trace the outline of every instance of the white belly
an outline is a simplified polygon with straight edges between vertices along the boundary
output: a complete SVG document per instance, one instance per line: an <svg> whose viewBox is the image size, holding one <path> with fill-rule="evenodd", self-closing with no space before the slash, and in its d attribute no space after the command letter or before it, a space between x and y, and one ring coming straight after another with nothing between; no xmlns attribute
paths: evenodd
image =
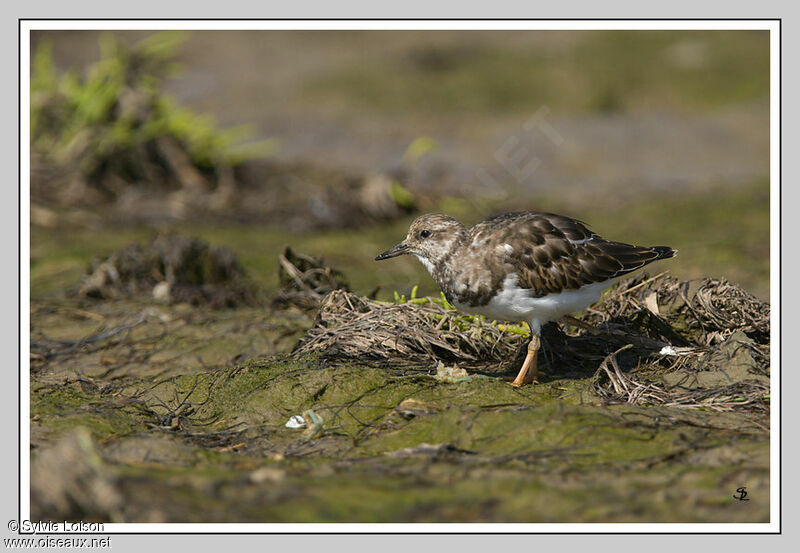
<svg viewBox="0 0 800 553"><path fill-rule="evenodd" d="M506 278L503 284L503 290L493 297L487 305L474 307L456 302L453 303L458 309L466 313L484 315L489 319L512 322L521 321L527 322L535 333L539 332L545 323L559 319L568 314L582 310L598 300L605 289L615 282L611 281L590 284L576 290L569 290L556 294L552 294L541 297L532 297L529 290L522 289L517 285L518 279L515 275Z"/></svg>

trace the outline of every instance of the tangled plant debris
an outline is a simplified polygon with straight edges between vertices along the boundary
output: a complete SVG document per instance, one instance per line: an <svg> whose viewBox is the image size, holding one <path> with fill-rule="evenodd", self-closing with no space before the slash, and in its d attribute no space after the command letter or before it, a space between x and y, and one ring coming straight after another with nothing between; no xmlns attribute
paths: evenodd
<svg viewBox="0 0 800 553"><path fill-rule="evenodd" d="M153 239L148 245L132 244L114 253L105 260L93 262L78 291L81 296L107 299L144 294L151 294L155 300L163 302L186 302L195 305L206 305L212 308L234 307L240 305L253 305L259 302L259 293L232 251L224 247L213 246L199 239L172 234L162 234Z"/></svg>
<svg viewBox="0 0 800 553"><path fill-rule="evenodd" d="M618 335L627 327L652 339L668 341L658 353L642 356L631 350L611 353L603 360L593 378L597 392L608 400L616 402L655 404L724 410L738 409L765 413L769 410L770 336L770 306L723 279L708 278L692 281L680 281L672 277L660 275L651 279L643 276L625 281L596 309L589 312L584 319Z"/></svg>
<svg viewBox="0 0 800 553"><path fill-rule="evenodd" d="M600 303L587 311L581 319L568 319L565 324L578 329L569 335L552 324L543 328L545 370L552 375L590 378L597 393L610 402L620 402L766 411L769 404L769 306L724 280L711 279L683 282L665 275L650 278L646 275L624 281ZM482 318L459 315L444 299L398 297L393 303L375 301L344 291L334 291L324 300L314 325L295 347L294 356L315 353L328 361L357 361L375 366L416 367L428 373L443 362L489 371L506 370L529 335L524 328L488 322Z"/></svg>
<svg viewBox="0 0 800 553"><path fill-rule="evenodd" d="M682 338L694 344L709 346L721 343L739 329L760 344L768 344L770 324L770 304L754 297L735 285L723 279L708 278L683 282L665 275L650 278L644 275L620 283L598 309L589 310L582 319L589 324L605 324L609 328L634 324L653 338L678 341Z"/></svg>
<svg viewBox="0 0 800 553"><path fill-rule="evenodd" d="M459 316L444 299L419 298L391 303L376 301L342 290L336 290L325 298L314 325L298 344L293 353L297 356L314 353L332 361L357 360L363 363L380 366L435 367L438 361L456 362L464 366L485 368L487 363L495 363L513 355L515 347L524 341L524 331L486 322L478 318Z"/></svg>
<svg viewBox="0 0 800 553"><path fill-rule="evenodd" d="M322 299L333 290L349 290L349 285L343 273L326 264L323 260L300 253L295 253L289 246L279 257L279 288L272 300L272 305L279 308L293 306L306 310L317 309Z"/></svg>

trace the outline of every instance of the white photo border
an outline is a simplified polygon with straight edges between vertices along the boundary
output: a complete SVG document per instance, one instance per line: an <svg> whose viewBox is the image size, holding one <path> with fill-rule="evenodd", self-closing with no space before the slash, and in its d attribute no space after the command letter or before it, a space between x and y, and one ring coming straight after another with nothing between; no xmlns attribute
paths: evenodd
<svg viewBox="0 0 800 553"><path fill-rule="evenodd" d="M20 142L19 177L20 225L19 462L19 520L29 520L30 516L30 255L30 31L51 30L446 30L766 30L770 32L770 277L771 333L770 523L199 523L104 523L103 535L134 534L452 534L781 534L781 360L781 266L780 235L781 179L781 19L387 19L19 19L20 107Z"/></svg>

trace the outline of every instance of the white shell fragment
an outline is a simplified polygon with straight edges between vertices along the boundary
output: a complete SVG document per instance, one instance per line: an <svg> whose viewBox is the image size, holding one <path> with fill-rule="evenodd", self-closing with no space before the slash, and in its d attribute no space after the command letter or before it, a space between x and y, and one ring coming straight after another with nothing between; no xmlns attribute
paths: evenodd
<svg viewBox="0 0 800 553"><path fill-rule="evenodd" d="M660 314L658 303L658 297L656 292L652 292L645 297L645 305L649 311L656 315Z"/></svg>
<svg viewBox="0 0 800 553"><path fill-rule="evenodd" d="M296 415L291 417L286 423L285 426L292 429L303 428L307 425L303 417L299 415Z"/></svg>
<svg viewBox="0 0 800 553"><path fill-rule="evenodd" d="M697 348L691 347L676 347L669 345L663 347L659 352L660 355L671 356L676 356L687 355L695 352Z"/></svg>
<svg viewBox="0 0 800 553"><path fill-rule="evenodd" d="M470 381L470 377L466 370L459 368L456 363L451 367L445 367L443 363L440 361L437 367L437 372L434 378L439 381L452 383Z"/></svg>

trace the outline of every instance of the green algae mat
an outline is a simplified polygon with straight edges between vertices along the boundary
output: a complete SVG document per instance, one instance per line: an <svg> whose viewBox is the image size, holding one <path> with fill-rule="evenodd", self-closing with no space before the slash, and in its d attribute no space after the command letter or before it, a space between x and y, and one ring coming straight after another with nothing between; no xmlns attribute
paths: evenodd
<svg viewBox="0 0 800 553"><path fill-rule="evenodd" d="M769 306L722 280L683 282L666 276L642 277L622 283L579 321L600 328L600 334L567 325L545 331L544 375L538 384L517 389L507 384L514 371L514 351L525 345L524 329L459 316L440 300L404 297L382 302L337 289L310 309L264 304L222 309L154 299L146 295L98 299L72 294L43 294L31 302L31 494L33 517L138 522L761 522L769 521ZM749 502L734 498L741 487L747 488Z"/></svg>

